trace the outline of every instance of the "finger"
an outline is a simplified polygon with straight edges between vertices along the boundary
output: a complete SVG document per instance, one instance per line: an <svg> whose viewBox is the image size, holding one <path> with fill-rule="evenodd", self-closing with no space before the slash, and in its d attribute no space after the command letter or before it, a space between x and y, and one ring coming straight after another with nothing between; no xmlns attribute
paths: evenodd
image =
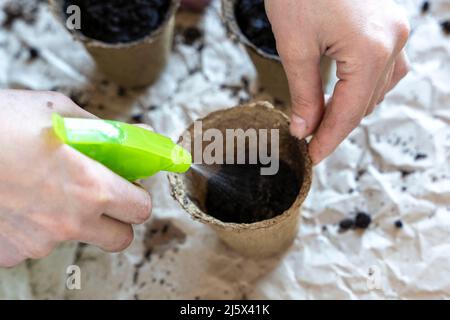
<svg viewBox="0 0 450 320"><path fill-rule="evenodd" d="M108 216L123 222L133 224L140 224L148 220L151 214L152 204L150 195L146 190L127 181L117 176L112 172L109 179L108 177L105 182L109 192L108 200L106 203L104 209L105 209L104 213Z"/></svg>
<svg viewBox="0 0 450 320"><path fill-rule="evenodd" d="M375 106L379 104L383 101L385 96L407 73L407 64L405 67L406 57L404 49L403 49L409 37L410 28L407 19L400 19L397 22L395 30L396 35L396 39L391 56L387 65L386 73L382 77L370 104L366 115L370 114L374 110ZM399 70L397 70L397 66L398 62L400 68L402 67L406 69L403 75L399 77ZM403 16L402 8L396 4L395 7L399 12L399 17ZM392 80L396 77L396 81Z"/></svg>
<svg viewBox="0 0 450 320"><path fill-rule="evenodd" d="M370 113L369 111L366 115L370 114L374 109L375 107L383 102L385 98L385 96L388 90L389 84L391 83L395 65L393 65L390 69L387 76L386 77L383 82L383 86L381 91L378 95L378 97L376 103L371 108Z"/></svg>
<svg viewBox="0 0 450 320"><path fill-rule="evenodd" d="M26 259L25 255L24 255L18 251L14 245L5 237L0 234L0 249L1 247L0 256L0 267L9 268L13 267L17 265Z"/></svg>
<svg viewBox="0 0 450 320"><path fill-rule="evenodd" d="M151 210L151 199L148 192L126 180L103 165L69 146L64 145L58 148L57 154L61 157L60 162L64 164L64 168L67 172L67 176L71 177L72 184L83 187L80 191L89 212L98 216L105 214L122 222L130 224L138 224L143 222L149 218Z"/></svg>
<svg viewBox="0 0 450 320"><path fill-rule="evenodd" d="M143 222L149 218L151 210L151 201L150 196L145 190L130 183L114 173L102 165L81 154L77 155L83 159L79 159L89 167L96 168L91 170L96 175L97 179L101 179L101 183L104 194L97 196L102 197L102 208L104 211L99 213L105 213L113 218L126 223L138 224ZM55 107L55 111L64 116L73 117L79 117L96 118L95 116L78 107L72 100L58 93L49 93L50 98ZM140 125L146 129L150 129L150 126Z"/></svg>
<svg viewBox="0 0 450 320"><path fill-rule="evenodd" d="M98 190L98 194L93 201L100 204L98 208L98 214L104 214L119 221L129 224L140 224L144 222L150 217L151 211L151 198L149 193L142 188L137 186L126 180L99 163L81 154L80 155L85 162L85 166L88 166L91 178L99 185Z"/></svg>
<svg viewBox="0 0 450 320"><path fill-rule="evenodd" d="M127 248L132 242L134 236L133 227L129 224L123 223L105 216L99 216L94 221L90 221L89 225L84 226L82 232L79 236L79 241L97 246L106 251L111 252L120 252Z"/></svg>
<svg viewBox="0 0 450 320"><path fill-rule="evenodd" d="M347 74L343 71L347 67L345 63L338 62L338 74L340 79L336 85L329 105L326 109L323 119L309 146L310 155L314 164L318 163L331 153L360 122L368 109L370 102L375 91L379 72L375 70L384 69L377 66L362 68L356 73Z"/></svg>
<svg viewBox="0 0 450 320"><path fill-rule="evenodd" d="M402 79L408 74L410 68L408 58L405 51L403 50L398 56L395 61L395 65L391 81L387 88L386 93L392 90L399 82Z"/></svg>
<svg viewBox="0 0 450 320"><path fill-rule="evenodd" d="M383 92L380 96L377 102L377 105L381 103L384 99L386 94L390 92L407 74L409 71L409 64L408 59L405 52L403 50L398 56L395 61L394 67L392 67ZM367 114L367 115L371 113L375 107L375 104L371 109Z"/></svg>
<svg viewBox="0 0 450 320"><path fill-rule="evenodd" d="M365 115L366 116L370 115L372 113L376 106L380 104L384 99L385 94L388 86L390 84L393 73L394 67L395 66L391 64L388 69L388 71L384 74L380 80L374 95L373 96L370 103Z"/></svg>
<svg viewBox="0 0 450 320"><path fill-rule="evenodd" d="M292 119L290 128L293 135L301 139L313 133L317 127L322 117L324 109L324 98L321 78L320 75L320 66L321 50L315 38L311 36L313 32L305 32L307 26L303 25L299 28L292 28L291 21L298 20L296 14L285 10L280 6L275 5L273 1L266 1L266 9L276 39L278 52L282 62L288 81L291 95ZM293 15L286 17L286 15Z"/></svg>

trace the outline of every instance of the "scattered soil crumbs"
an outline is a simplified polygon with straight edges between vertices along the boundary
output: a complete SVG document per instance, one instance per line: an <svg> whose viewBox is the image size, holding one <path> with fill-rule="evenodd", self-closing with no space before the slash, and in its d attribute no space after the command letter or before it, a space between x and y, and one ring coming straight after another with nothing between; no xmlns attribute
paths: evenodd
<svg viewBox="0 0 450 320"><path fill-rule="evenodd" d="M192 45L202 38L203 37L203 33L196 27L187 27L183 32L183 37L184 43L188 45Z"/></svg>
<svg viewBox="0 0 450 320"><path fill-rule="evenodd" d="M430 8L430 2L428 1L424 1L421 6L421 10L422 14L425 14L429 12Z"/></svg>
<svg viewBox="0 0 450 320"><path fill-rule="evenodd" d="M414 173L413 171L403 170L400 171L401 175L402 178L406 178L407 177L413 173Z"/></svg>
<svg viewBox="0 0 450 320"><path fill-rule="evenodd" d="M386 143L393 147L405 155L411 157L415 161L421 161L427 159L428 155L422 151L418 145L414 146L414 142L416 138L412 136L407 137L403 137L394 133L387 136L382 136L376 133L375 137L376 143ZM433 137L430 135L430 140Z"/></svg>
<svg viewBox="0 0 450 320"><path fill-rule="evenodd" d="M371 223L372 221L371 216L368 214L364 212L358 212L355 217L354 219L348 218L341 220L339 224L339 231L342 232L346 231L350 229L367 229Z"/></svg>
<svg viewBox="0 0 450 320"><path fill-rule="evenodd" d="M171 1L169 0L112 0L108 1L98 0L65 0L65 8L71 5L75 5L79 6L83 15L81 22L81 31L85 36L108 43L126 43L138 40L148 35L160 26L167 14Z"/></svg>
<svg viewBox="0 0 450 320"><path fill-rule="evenodd" d="M450 20L446 20L446 21L441 22L441 27L443 31L446 35L450 35Z"/></svg>
<svg viewBox="0 0 450 320"><path fill-rule="evenodd" d="M176 248L176 246L185 242L186 238L186 234L181 230L172 224L171 220L165 219L157 219L155 218L151 224L147 228L143 242L145 250L142 260L136 264L133 276L133 283L137 285L139 278L140 268L147 262L151 260L152 254L159 254L161 257L167 250ZM160 280L161 284L164 284L164 280ZM156 278L151 281L156 283ZM175 249L173 252L177 252Z"/></svg>
<svg viewBox="0 0 450 320"><path fill-rule="evenodd" d="M28 59L30 62L35 60L35 59L39 58L40 54L39 50L33 47L30 47L29 50L29 57Z"/></svg>
<svg viewBox="0 0 450 320"><path fill-rule="evenodd" d="M367 171L364 169L359 169L356 174L355 181L359 181L362 176L366 174Z"/></svg>
<svg viewBox="0 0 450 320"><path fill-rule="evenodd" d="M132 122L140 124L144 122L143 121L144 115L140 113L138 114L132 115L131 120Z"/></svg>
<svg viewBox="0 0 450 320"><path fill-rule="evenodd" d="M268 18L265 9L264 0L240 0L236 2L235 9L235 14L237 22L243 33L248 39L251 42L256 46L265 52L272 55L278 55L276 47L276 41Z"/></svg>
<svg viewBox="0 0 450 320"><path fill-rule="evenodd" d="M345 220L340 221L339 226L340 231L345 231L349 230L349 229L354 227L354 220L349 218L347 219L343 219Z"/></svg>
<svg viewBox="0 0 450 320"><path fill-rule="evenodd" d="M154 219L153 223L148 227L144 239L144 245L146 249L146 254L149 255L152 253L157 253L161 254L175 246L184 243L186 239L186 236L184 232L172 224L171 220L161 219Z"/></svg>
<svg viewBox="0 0 450 320"><path fill-rule="evenodd" d="M414 156L415 161L418 161L423 160L427 158L427 155L422 153L417 153L415 157Z"/></svg>
<svg viewBox="0 0 450 320"><path fill-rule="evenodd" d="M261 165L257 164L233 165L223 165L219 172L210 178L208 182L208 189L205 206L208 214L224 222L243 223L252 223L273 218L281 214L288 209L294 202L299 192L301 185L296 175L286 163L280 161L279 171L276 175L264 176L260 174Z"/></svg>
<svg viewBox="0 0 450 320"><path fill-rule="evenodd" d="M117 94L119 97L123 97L127 96L128 91L127 90L127 89L121 86L118 86L117 90Z"/></svg>
<svg viewBox="0 0 450 320"><path fill-rule="evenodd" d="M21 0L13 0L8 2L4 5L3 10L5 14L5 19L3 20L2 27L6 29L10 29L16 21L21 20L28 24L33 24L36 19L36 15L38 11L37 1Z"/></svg>
<svg viewBox="0 0 450 320"><path fill-rule="evenodd" d="M358 212L355 218L355 227L357 228L364 229L368 228L372 220L371 219L370 215L367 215L369 214L362 212Z"/></svg>

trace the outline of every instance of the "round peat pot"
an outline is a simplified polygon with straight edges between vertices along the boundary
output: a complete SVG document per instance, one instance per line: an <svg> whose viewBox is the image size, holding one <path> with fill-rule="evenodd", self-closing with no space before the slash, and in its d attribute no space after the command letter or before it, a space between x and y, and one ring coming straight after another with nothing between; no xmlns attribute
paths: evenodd
<svg viewBox="0 0 450 320"><path fill-rule="evenodd" d="M193 218L212 227L227 245L243 255L251 257L268 257L282 252L290 246L297 235L300 212L300 208L310 189L312 177L312 164L307 151L307 143L291 136L289 132L289 121L287 116L267 102L257 102L211 113L193 124L185 131L179 143L193 154L195 163L199 145L203 162L195 164L186 174L169 174L172 195ZM271 164L278 162L278 171L269 175L261 175L262 171L255 171L255 167L247 164L255 147L258 152L262 149L273 158ZM222 143L223 151L221 164L203 161L212 140L206 137L209 129L224 137ZM250 132L268 133L266 138L257 134L258 143L250 143L251 139L244 140L245 156L245 165L232 162L238 159L239 135L234 136L233 148L229 147L227 132L235 132L241 132L241 138ZM264 167L268 168L267 160ZM199 132L199 122L202 128Z"/></svg>
<svg viewBox="0 0 450 320"><path fill-rule="evenodd" d="M156 28L150 28L146 34L145 29L143 35L138 38L123 39L115 41L113 37L109 36L108 40L95 38L88 36L83 32L83 28L88 29L92 32L93 26L85 27L82 22L90 19L83 19L83 15L87 15L86 10L81 9L81 29L68 28L67 22L68 16L74 14L75 11L66 12L67 5L80 3L80 1L58 0L49 0L52 12L68 31L70 31L76 40L81 41L96 63L100 71L109 79L120 85L127 87L143 87L151 84L156 81L166 66L171 49L173 37L174 29L175 14L181 0L169 0L167 8L162 14L164 15ZM117 26L112 25L111 29L117 33ZM153 16L152 12L146 12ZM111 23L110 20L104 23ZM108 1L103 1L103 3L108 3Z"/></svg>
<svg viewBox="0 0 450 320"><path fill-rule="evenodd" d="M247 51L257 71L259 86L267 91L272 96L284 102L285 104L290 105L290 95L288 81L279 56L273 49L269 51L256 46L243 32L238 22L236 15L236 6L240 0L222 0L222 13L224 22L226 26L229 37L234 40L244 44ZM321 76L324 89L329 81L332 68L332 64L330 58L324 57L321 62ZM290 108L287 108L286 112L290 113ZM272 37L273 33L266 37Z"/></svg>

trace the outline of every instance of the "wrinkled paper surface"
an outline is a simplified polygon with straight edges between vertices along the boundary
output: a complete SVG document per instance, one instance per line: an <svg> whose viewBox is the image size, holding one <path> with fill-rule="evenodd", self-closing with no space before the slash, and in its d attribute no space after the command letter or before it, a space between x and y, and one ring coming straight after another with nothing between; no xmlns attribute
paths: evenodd
<svg viewBox="0 0 450 320"><path fill-rule="evenodd" d="M268 299L450 298L450 53L450 37L443 34L439 22L450 18L450 0L431 1L430 14L420 14L421 0L402 0L412 25L412 33L407 49L411 62L411 72L385 100L345 141L334 154L316 168L312 190L304 206L299 234L291 248L280 256L264 260L254 260L241 257L224 246L210 228L190 219L170 196L166 175L161 173L143 183L153 195L154 205L152 220L135 228L135 240L129 249L119 254L107 254L94 247L68 243L60 246L48 258L23 264L13 269L0 269L0 298L43 299L67 298L148 299L184 298L189 299ZM0 87L62 91L98 116L127 121L139 116L156 130L175 139L192 121L213 111L246 101L256 89L256 73L243 48L228 40L220 18L220 7L217 1L202 17L181 11L177 17L177 33L170 61L162 78L152 87L143 91L127 91L124 97L116 85L104 82L87 53L52 17L44 1L22 0L25 4L37 7L36 21L31 24L19 20L8 30L0 30ZM368 230L339 233L337 225L341 219L354 216L359 210L371 214L373 222ZM66 267L73 264L80 266L82 273L82 290L66 290ZM185 29L194 25L204 31L204 37L191 44L185 44ZM29 47L38 48L40 57L30 61ZM258 92L260 99L272 99L263 92ZM397 229L393 223L403 221L403 229ZM1 7L9 1L0 0ZM0 10L0 22L5 17Z"/></svg>

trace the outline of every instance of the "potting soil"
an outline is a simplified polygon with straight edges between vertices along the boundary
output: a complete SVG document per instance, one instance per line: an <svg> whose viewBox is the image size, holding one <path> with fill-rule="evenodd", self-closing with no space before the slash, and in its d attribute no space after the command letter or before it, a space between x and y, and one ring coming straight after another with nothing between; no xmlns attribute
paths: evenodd
<svg viewBox="0 0 450 320"><path fill-rule="evenodd" d="M126 43L138 40L148 35L160 26L163 21L170 6L171 0L112 0L108 1L98 0L65 0L65 8L71 5L77 5L81 11L81 33L90 38L109 43Z"/></svg>
<svg viewBox="0 0 450 320"><path fill-rule="evenodd" d="M301 184L294 171L293 171L285 162L280 161L279 172L275 175L260 175L261 164L229 165L222 165L222 168L208 180L208 188L205 206L208 214L224 222L243 223L252 223L272 218L281 214L291 206L298 195Z"/></svg>
<svg viewBox="0 0 450 320"><path fill-rule="evenodd" d="M236 2L235 11L236 19L239 26L244 35L257 47L269 54L274 55L278 55L276 47L276 41L268 18L265 9L264 0L239 0Z"/></svg>

